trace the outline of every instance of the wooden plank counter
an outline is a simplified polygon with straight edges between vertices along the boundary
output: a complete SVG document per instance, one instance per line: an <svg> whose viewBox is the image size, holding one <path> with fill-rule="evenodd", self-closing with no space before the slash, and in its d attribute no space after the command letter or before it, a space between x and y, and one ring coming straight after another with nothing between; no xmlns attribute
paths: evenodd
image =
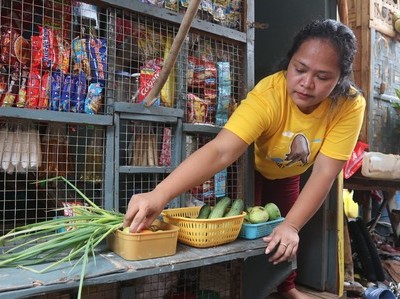
<svg viewBox="0 0 400 299"><path fill-rule="evenodd" d="M265 244L262 239L250 240L239 239L231 243L209 248L195 248L178 243L177 252L174 256L137 261L127 261L103 248L98 248L95 264L92 258L87 267L87 277L85 281L85 286L103 284L133 279L146 276L199 267L237 259L245 260L252 257L261 256L266 260L264 253L265 249ZM41 275L25 269L5 268L0 269L0 298L12 299L76 288L78 287L81 267L77 267L71 271L73 264L65 263L56 269ZM294 267L295 261L280 264L275 266L266 262L267 272L275 277L265 277L266 283L271 287L275 286L287 276ZM46 265L39 265L34 269L41 269Z"/></svg>

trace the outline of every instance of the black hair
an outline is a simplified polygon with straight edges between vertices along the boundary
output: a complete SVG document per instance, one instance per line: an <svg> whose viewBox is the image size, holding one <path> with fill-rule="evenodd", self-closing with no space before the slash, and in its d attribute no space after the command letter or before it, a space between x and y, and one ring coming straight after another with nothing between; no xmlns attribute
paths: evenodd
<svg viewBox="0 0 400 299"><path fill-rule="evenodd" d="M338 83L329 96L334 100L341 96L353 97L357 94L350 87L355 87L351 79L353 62L357 49L357 40L352 30L341 22L331 19L320 19L311 22L303 27L296 35L293 40L292 46L287 53L286 58L280 63L279 70L287 70L290 61L292 57L298 50L303 43L311 39L326 39L334 46L339 56L340 68L340 77Z"/></svg>

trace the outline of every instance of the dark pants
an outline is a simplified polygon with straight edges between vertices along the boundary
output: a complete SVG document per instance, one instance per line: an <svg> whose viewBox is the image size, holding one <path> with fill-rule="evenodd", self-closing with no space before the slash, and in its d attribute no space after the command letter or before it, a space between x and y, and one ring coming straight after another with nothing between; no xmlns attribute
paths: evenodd
<svg viewBox="0 0 400 299"><path fill-rule="evenodd" d="M259 173L255 172L255 205L259 205L264 206L266 203L271 202L275 203L280 209L282 216L286 216L289 211L297 199L300 191L300 176L296 176L284 179L268 180ZM296 271L293 271L277 288L278 292L286 292L295 287Z"/></svg>

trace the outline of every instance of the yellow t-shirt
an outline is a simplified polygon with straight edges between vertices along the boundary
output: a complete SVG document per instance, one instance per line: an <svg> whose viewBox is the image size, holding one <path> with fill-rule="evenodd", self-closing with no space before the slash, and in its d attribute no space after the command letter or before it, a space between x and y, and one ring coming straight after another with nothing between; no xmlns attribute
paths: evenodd
<svg viewBox="0 0 400 299"><path fill-rule="evenodd" d="M237 135L248 144L255 143L255 164L257 170L268 179L277 179L289 177L303 173L314 163L316 156L320 152L329 157L340 160L348 160L355 145L362 125L365 107L365 100L361 94L353 99L340 98L335 106L331 106L332 102L330 98L325 99L311 114L302 113L287 94L285 72L281 71L265 78L259 82L241 103L226 123L225 128Z"/></svg>

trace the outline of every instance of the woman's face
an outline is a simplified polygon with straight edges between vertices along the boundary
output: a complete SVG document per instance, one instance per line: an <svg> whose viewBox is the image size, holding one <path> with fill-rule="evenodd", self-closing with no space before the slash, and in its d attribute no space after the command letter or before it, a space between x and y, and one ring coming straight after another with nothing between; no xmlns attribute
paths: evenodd
<svg viewBox="0 0 400 299"><path fill-rule="evenodd" d="M321 102L329 96L338 82L340 75L339 58L335 49L329 41L324 39L311 39L306 41L300 46L298 50L292 57L289 63L287 73L287 90L289 94L294 102L302 112L308 114L315 110Z"/></svg>

